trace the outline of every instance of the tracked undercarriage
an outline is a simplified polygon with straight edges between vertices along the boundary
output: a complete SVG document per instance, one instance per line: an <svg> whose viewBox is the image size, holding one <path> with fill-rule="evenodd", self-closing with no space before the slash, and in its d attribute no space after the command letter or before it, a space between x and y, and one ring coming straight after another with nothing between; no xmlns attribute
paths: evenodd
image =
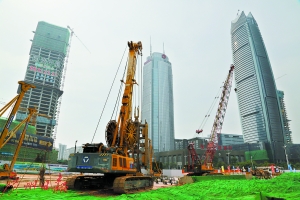
<svg viewBox="0 0 300 200"><path fill-rule="evenodd" d="M269 172L265 170L260 169L256 169L251 171L252 175L257 177L261 179L270 179L271 177L271 176L270 172Z"/></svg>
<svg viewBox="0 0 300 200"><path fill-rule="evenodd" d="M153 178L149 176L141 176L143 175L138 176L128 175L119 177L115 177L115 178L111 176L108 177L103 175L79 175L77 176L73 176L69 178L68 177L66 181L67 183L68 189L82 190L83 189L113 189L114 193L122 194L125 193L134 193L134 192L150 190L153 188Z"/></svg>

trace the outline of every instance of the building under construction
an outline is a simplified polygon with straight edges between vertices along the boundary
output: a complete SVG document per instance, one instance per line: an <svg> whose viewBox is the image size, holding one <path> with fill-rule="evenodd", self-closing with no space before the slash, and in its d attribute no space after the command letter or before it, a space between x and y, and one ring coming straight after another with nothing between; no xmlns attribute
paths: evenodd
<svg viewBox="0 0 300 200"><path fill-rule="evenodd" d="M25 137L22 144L20 152L17 157L17 161L28 162L39 162L56 163L57 159L58 151L52 151L53 147L53 139L49 137L42 136L36 135L36 127L29 125L27 128ZM0 167L1 165L1 161L8 161L12 160L14 154L18 143L20 138L21 133L24 128L25 124L23 124L18 130L14 136L0 149ZM2 132L4 126L7 120L6 118L0 118L0 132ZM16 121L13 121L9 129L10 131L14 129L20 122Z"/></svg>
<svg viewBox="0 0 300 200"><path fill-rule="evenodd" d="M38 114L35 125L36 127L37 135L51 137L55 139L56 135L54 131L57 123L57 118L59 113L60 99L63 92L62 89L65 73L65 61L69 46L70 33L68 29L50 24L42 21L40 21L37 26L32 42L29 54L29 59L24 81L32 84L36 86L35 90L28 91L25 95L21 103L21 108L36 107ZM16 121L22 121L27 115L27 109L19 110L16 116Z"/></svg>

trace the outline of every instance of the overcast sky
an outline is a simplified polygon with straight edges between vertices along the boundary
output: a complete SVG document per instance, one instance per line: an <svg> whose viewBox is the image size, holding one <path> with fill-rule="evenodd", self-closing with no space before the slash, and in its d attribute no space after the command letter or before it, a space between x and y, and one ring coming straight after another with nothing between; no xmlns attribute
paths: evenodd
<svg viewBox="0 0 300 200"><path fill-rule="evenodd" d="M165 52L172 64L173 74L175 126L175 138L181 139L199 136L195 132L199 127L227 73L232 62L231 41L230 30L232 21L237 15L238 10L244 11L246 15L251 12L256 20L262 34L267 50L278 89L283 90L285 94L285 101L294 143L300 143L300 117L299 113L300 83L300 0L294 0L253 0L249 1L235 0L180 1L176 0L105 1L97 0L92 1L60 0L45 1L41 0L0 0L0 92L0 101L7 102L15 96L18 86L17 82L24 79L27 66L33 33L39 21L45 21L52 24L64 27L71 26L74 30L76 35L72 40L64 90L58 124L57 135L55 146L59 143L66 144L68 148L74 146L75 140L78 140L78 145L91 142L94 133L113 78L121 60L127 41L141 41L143 45L143 62L150 53L150 36L152 40L152 52L163 52L163 43ZM236 94L232 90L222 132L234 134L242 134ZM111 115L117 94L117 87L112 92L95 136L94 142L105 142L105 129ZM217 107L215 107L210 118L205 125L203 136L210 134ZM122 79L120 74L116 80Z"/></svg>

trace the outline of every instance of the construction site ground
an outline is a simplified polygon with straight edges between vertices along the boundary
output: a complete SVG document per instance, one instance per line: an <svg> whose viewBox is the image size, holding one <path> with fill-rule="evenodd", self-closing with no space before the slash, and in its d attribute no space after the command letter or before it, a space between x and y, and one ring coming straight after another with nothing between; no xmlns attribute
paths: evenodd
<svg viewBox="0 0 300 200"><path fill-rule="evenodd" d="M18 174L18 180L14 180L8 179L10 180L0 180L0 183L5 184L7 184L9 181L11 185L12 184L14 183L14 188L18 183L18 188L22 188L26 187L29 183L35 183L35 181L37 181L37 185L35 186L39 187L39 175L37 174ZM49 180L49 184L50 188L52 186L54 187L57 183L59 177L58 174L53 174L55 175L45 175L45 181ZM65 181L68 176L69 175L62 175L62 177L61 181Z"/></svg>
<svg viewBox="0 0 300 200"><path fill-rule="evenodd" d="M262 179L255 177L248 179L247 177L236 179L239 176L231 175L221 177L213 176L205 178L192 177L196 182L178 186L175 184L171 185L170 183L164 184L162 182L154 183L154 190L138 192L131 194L127 194L117 195L113 194L112 190L97 190L79 191L69 190L65 192L55 192L51 189L47 190L35 189L18 189L2 194L0 192L0 199L8 200L23 199L37 200L44 199L52 200L61 199L70 199L83 200L88 199L92 200L101 199L120 199L125 200L130 199L155 200L176 199L197 200L201 199L208 200L225 200L229 199L240 200L271 199L289 200L300 199L300 173L289 173L283 173L282 175L268 179ZM36 177L32 179L26 176L25 180L33 181Z"/></svg>
<svg viewBox="0 0 300 200"><path fill-rule="evenodd" d="M14 189L23 189L32 190L40 188L39 175L37 174L18 174L19 179L17 180L0 180L0 184L4 184L8 185L9 184L13 185ZM114 193L112 189L90 189L88 190L87 189L80 191L75 191L79 194L87 194L92 196L105 197L115 197L120 195ZM59 174L54 174L52 175L45 175L45 181L49 181L48 185L50 190L56 186L58 184L65 182L68 177L73 175L62 175L61 179L59 179ZM154 182L153 189L151 190L155 190L161 188L165 188L175 186L175 182L174 184L169 182L170 181L165 181L165 183L161 182Z"/></svg>

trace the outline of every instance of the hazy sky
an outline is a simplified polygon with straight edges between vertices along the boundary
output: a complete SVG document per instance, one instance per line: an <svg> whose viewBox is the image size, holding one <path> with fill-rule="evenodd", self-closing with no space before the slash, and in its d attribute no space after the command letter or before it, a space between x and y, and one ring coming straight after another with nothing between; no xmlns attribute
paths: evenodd
<svg viewBox="0 0 300 200"><path fill-rule="evenodd" d="M112 81L124 51L127 41L141 41L143 45L143 62L150 53L150 35L152 39L152 52L163 52L163 42L165 51L172 64L173 73L175 128L175 138L190 138L198 136L195 131L200 125L226 75L232 62L231 41L230 32L231 22L237 15L238 10L244 11L246 15L251 11L258 24L264 40L277 84L277 88L284 91L286 107L294 143L300 143L300 117L299 113L300 83L300 0L270 0L266 1L256 0L249 1L237 0L215 1L144 0L106 1L96 0L92 1L60 0L45 1L41 0L0 0L0 92L0 101L7 102L16 95L19 80L24 80L33 33L39 21L43 21L63 27L69 26L73 28L77 37L73 37L59 119L56 146L60 143L66 144L68 148L74 146L75 140L78 140L78 145L91 142L92 138ZM232 91L222 131L222 133L242 134L236 94ZM94 142L105 142L105 129L111 115L117 94L117 86L112 92L95 137ZM203 136L210 134L214 116L217 108L215 107L210 118L204 128ZM122 79L120 74L116 80Z"/></svg>

